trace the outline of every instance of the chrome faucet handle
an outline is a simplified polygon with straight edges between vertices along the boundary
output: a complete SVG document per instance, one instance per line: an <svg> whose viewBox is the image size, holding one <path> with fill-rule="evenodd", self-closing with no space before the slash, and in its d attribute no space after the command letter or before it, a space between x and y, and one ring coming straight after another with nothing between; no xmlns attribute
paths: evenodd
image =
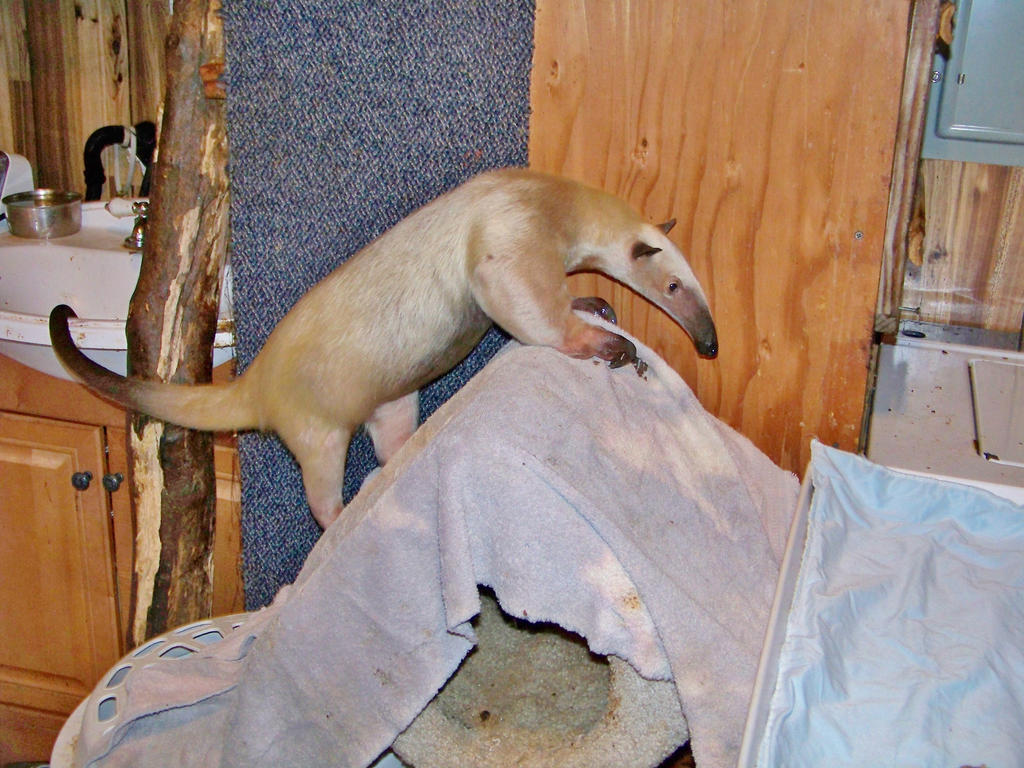
<svg viewBox="0 0 1024 768"><path fill-rule="evenodd" d="M139 204L144 204L148 205L148 199L143 198L113 197L104 206L109 213L116 218L124 218L139 215L138 208Z"/></svg>
<svg viewBox="0 0 1024 768"><path fill-rule="evenodd" d="M141 250L144 242L145 227L149 210L149 202L145 200L134 201L131 208L132 214L136 216L131 234L125 239L123 244L125 248L132 250Z"/></svg>

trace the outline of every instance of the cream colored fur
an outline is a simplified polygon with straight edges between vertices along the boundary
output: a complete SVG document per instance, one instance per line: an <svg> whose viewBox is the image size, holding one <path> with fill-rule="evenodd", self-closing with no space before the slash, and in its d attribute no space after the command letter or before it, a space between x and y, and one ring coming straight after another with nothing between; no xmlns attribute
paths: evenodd
<svg viewBox="0 0 1024 768"><path fill-rule="evenodd" d="M585 322L573 312L565 275L576 270L600 271L626 284L663 309L689 333L702 355L714 356L718 343L705 296L682 253L666 235L668 227L647 224L618 198L567 180L519 168L484 173L411 214L315 285L280 322L248 369L231 384L186 387L126 380L89 362L72 344L65 319L55 309L50 330L58 356L76 376L102 394L163 420L203 430L259 429L276 431L301 465L309 504L318 522L325 527L340 514L345 455L353 431L366 422L380 460L386 461L416 427L416 393L420 387L450 369L471 351L493 321L523 343L550 346L572 356L642 366L631 343L619 335Z"/></svg>

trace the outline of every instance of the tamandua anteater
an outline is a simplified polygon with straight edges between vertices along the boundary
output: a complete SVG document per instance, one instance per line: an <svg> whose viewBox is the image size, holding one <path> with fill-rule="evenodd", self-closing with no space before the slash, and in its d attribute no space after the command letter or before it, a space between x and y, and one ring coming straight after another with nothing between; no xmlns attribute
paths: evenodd
<svg viewBox="0 0 1024 768"><path fill-rule="evenodd" d="M92 362L75 347L67 325L75 311L60 305L50 315L50 338L59 360L73 375L102 396L159 419L190 428L214 431L255 429L276 431L301 466L308 503L319 525L326 527L342 512L342 483L349 438L365 423L381 463L385 462L418 426L418 388L452 368L472 350L493 321L525 345L547 345L575 358L599 357L615 367L629 363L645 368L630 340L578 317L564 277L571 271L598 271L624 283L664 310L689 334L701 356L717 355L717 333L704 294L682 252L666 237L672 222L659 226L646 223L620 199L576 182L523 169L505 169L481 174L409 215L337 268L305 294L279 323L247 370L229 383L191 386L127 379ZM602 309L603 301L577 300L576 309Z"/></svg>

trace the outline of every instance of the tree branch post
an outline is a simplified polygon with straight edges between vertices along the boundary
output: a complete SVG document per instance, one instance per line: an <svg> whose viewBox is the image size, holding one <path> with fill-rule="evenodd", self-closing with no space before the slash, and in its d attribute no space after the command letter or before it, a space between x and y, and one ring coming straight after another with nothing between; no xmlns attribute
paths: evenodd
<svg viewBox="0 0 1024 768"><path fill-rule="evenodd" d="M127 325L129 372L136 377L191 384L210 381L212 373L212 346L217 327L221 278L227 255L229 194L224 100L211 85L210 74L224 58L220 0L176 0L166 44L166 83L164 109L139 281L129 309ZM129 445L132 503L136 534L127 644L132 648L155 634L210 615L212 608L212 558L215 515L215 485L212 436L163 423L137 413L130 416Z"/></svg>

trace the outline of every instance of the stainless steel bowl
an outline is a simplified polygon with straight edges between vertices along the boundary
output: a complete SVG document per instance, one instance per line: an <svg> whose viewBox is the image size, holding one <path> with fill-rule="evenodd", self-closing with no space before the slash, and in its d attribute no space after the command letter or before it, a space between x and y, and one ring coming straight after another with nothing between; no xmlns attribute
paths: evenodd
<svg viewBox="0 0 1024 768"><path fill-rule="evenodd" d="M63 237L78 232L81 227L81 206L82 196L77 193L41 189L17 193L3 198L10 230L13 235L20 237L38 239Z"/></svg>

